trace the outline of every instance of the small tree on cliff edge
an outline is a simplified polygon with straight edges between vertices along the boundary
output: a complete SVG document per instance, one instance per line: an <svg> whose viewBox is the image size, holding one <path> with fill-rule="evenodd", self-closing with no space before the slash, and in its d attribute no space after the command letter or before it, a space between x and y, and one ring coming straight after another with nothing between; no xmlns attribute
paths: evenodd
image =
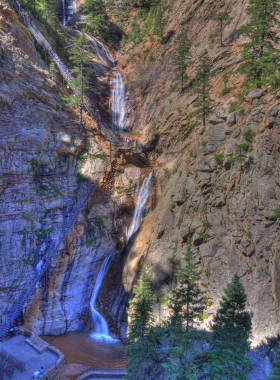
<svg viewBox="0 0 280 380"><path fill-rule="evenodd" d="M181 34L179 38L180 38L178 47L176 48L175 53L173 59L174 72L176 75L173 81L175 81L179 80L181 83L181 92L183 92L185 87L185 84L189 77L186 73L186 71L189 66L189 62L191 58L189 41L187 36L187 32Z"/></svg>
<svg viewBox="0 0 280 380"><path fill-rule="evenodd" d="M153 295L151 286L148 280L146 269L143 268L140 273L140 277L134 287L134 298L129 302L130 306L128 310L129 319L130 319L128 327L128 345L126 350L128 358L128 362L126 366L128 373L125 379L128 380L150 380L150 378L147 374L147 369L152 365L152 360L155 356L155 350L153 340L151 336L152 330L151 325L153 321L152 316Z"/></svg>
<svg viewBox="0 0 280 380"><path fill-rule="evenodd" d="M223 35L224 25L224 21L228 20L229 16L230 15L226 12L219 12L213 19L218 21L218 31L220 35L220 46L223 47Z"/></svg>
<svg viewBox="0 0 280 380"><path fill-rule="evenodd" d="M277 16L280 12L280 4L278 0L250 0L249 5L247 9L247 13L250 17L248 24L244 25L235 32L249 37L251 41L243 44L243 48L241 56L243 63L238 70L247 76L243 84L243 86L249 89L256 87L260 88L263 86L267 86L275 81L279 81L279 73L278 69L279 61L279 50L274 47L280 40L276 33L275 26L279 24Z"/></svg>
<svg viewBox="0 0 280 380"><path fill-rule="evenodd" d="M91 69L92 62L91 61L86 50L87 46L87 42L86 38L84 34L80 34L78 39L72 37L72 45L68 51L70 58L74 66L70 71L73 76L71 83L77 91L75 94L70 95L70 97L63 97L63 99L69 107L78 107L80 110L80 129L82 126L82 111L86 103L85 100L85 92L91 88L90 83L91 77L95 70Z"/></svg>
<svg viewBox="0 0 280 380"><path fill-rule="evenodd" d="M174 292L171 301L170 299L171 317L170 324L167 330L169 334L168 340L169 344L167 351L169 354L167 362L163 364L164 369L168 372L170 379L180 379L197 380L198 368L194 360L199 352L195 340L202 337L201 333L195 330L196 324L199 324L206 306L206 299L203 294L198 285L201 273L199 269L199 263L191 249L191 237L188 241L187 250L184 256L185 266L176 266L174 273L178 283L178 286Z"/></svg>
<svg viewBox="0 0 280 380"><path fill-rule="evenodd" d="M209 92L210 94L210 79L212 75L211 72L211 63L208 54L207 50L204 50L200 59L200 62L197 68L195 77L194 90L198 95L198 97L193 106L198 109L194 113L197 117L203 121L203 125L205 126L205 122L207 117L212 113L214 106L214 100L210 99Z"/></svg>
<svg viewBox="0 0 280 380"><path fill-rule="evenodd" d="M250 345L248 340L251 330L251 319L249 313L245 311L246 300L247 298L243 287L239 280L236 273L231 282L226 285L220 306L214 319L213 330L210 343L211 348L208 353L208 361L205 367L209 373L206 379L217 380L233 379L244 380L248 378L245 372L249 367L249 359L245 355L250 349Z"/></svg>

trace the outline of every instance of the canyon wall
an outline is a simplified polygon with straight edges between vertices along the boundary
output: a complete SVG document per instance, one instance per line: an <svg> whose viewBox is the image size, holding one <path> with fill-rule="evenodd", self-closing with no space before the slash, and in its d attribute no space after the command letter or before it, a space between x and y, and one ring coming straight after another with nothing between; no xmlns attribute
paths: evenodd
<svg viewBox="0 0 280 380"><path fill-rule="evenodd" d="M234 30L246 22L247 1L177 1L170 3L164 43L156 36L146 37L139 43L128 42L119 62L128 78L128 88L135 105L136 119L134 130L143 134L142 141L151 160L156 161L155 174L157 181L157 204L155 209L144 221L137 234L132 237L126 249L126 260L123 273L123 280L126 291L131 294L140 266L145 265L154 289L154 317L159 321L169 316L168 301L176 285L172 277L174 265L182 263L182 255L186 249L187 239L191 237L194 252L201 262L202 275L201 286L205 290L211 305L206 310L202 327L210 327L212 318L218 307L225 286L237 271L248 297L247 309L252 317L253 327L252 341L255 347L268 342L279 335L279 218L277 213L280 198L279 179L279 121L279 94L260 91L252 93L236 106L243 78L237 71L240 61L240 45L245 39L234 34ZM178 36L181 32L187 32L191 43L192 60L188 73L191 83L202 52L207 48L212 64L212 73L210 97L215 101L215 112L205 126L190 127L194 118L188 118L194 110L193 104L197 96L190 86L184 93L172 90L174 76L172 59ZM219 38L214 36L217 26L214 16L224 10L230 14L224 30L224 47L220 47ZM237 144L247 143L247 151L243 163L230 163L229 158L235 155ZM249 128L255 133L254 137L249 142L244 135ZM229 91L222 95L223 87L228 87Z"/></svg>

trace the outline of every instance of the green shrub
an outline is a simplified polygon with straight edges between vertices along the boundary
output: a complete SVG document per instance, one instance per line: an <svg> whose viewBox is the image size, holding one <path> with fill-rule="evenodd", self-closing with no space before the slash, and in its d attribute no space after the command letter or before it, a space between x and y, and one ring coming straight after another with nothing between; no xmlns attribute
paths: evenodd
<svg viewBox="0 0 280 380"><path fill-rule="evenodd" d="M230 104L229 111L227 112L231 113L237 110L238 102L239 101L231 101Z"/></svg>
<svg viewBox="0 0 280 380"><path fill-rule="evenodd" d="M222 164L224 160L224 154L222 151L222 153L214 155L214 158L217 164Z"/></svg>
<svg viewBox="0 0 280 380"><path fill-rule="evenodd" d="M243 133L243 135L247 141L252 141L253 137L257 134L249 128L248 130Z"/></svg>
<svg viewBox="0 0 280 380"><path fill-rule="evenodd" d="M153 63L156 61L156 60L153 55L150 55L149 57L149 61Z"/></svg>
<svg viewBox="0 0 280 380"><path fill-rule="evenodd" d="M280 217L280 209L278 208L277 207L274 211L274 214L278 217Z"/></svg>
<svg viewBox="0 0 280 380"><path fill-rule="evenodd" d="M232 90L226 86L226 87L223 88L221 92L222 97L223 96L227 94Z"/></svg>
<svg viewBox="0 0 280 380"><path fill-rule="evenodd" d="M210 227L210 223L206 215L202 222L203 227L207 229L208 228Z"/></svg>

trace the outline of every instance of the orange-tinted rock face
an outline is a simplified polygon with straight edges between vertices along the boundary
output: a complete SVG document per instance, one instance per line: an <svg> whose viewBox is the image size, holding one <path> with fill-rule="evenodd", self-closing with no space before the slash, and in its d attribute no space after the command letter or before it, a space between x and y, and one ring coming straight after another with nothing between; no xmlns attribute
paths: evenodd
<svg viewBox="0 0 280 380"><path fill-rule="evenodd" d="M169 317L167 300L172 294L174 266L182 260L188 238L192 239L193 249L201 263L202 276L201 283L212 303L206 311L211 316L201 325L207 328L218 307L225 285L237 271L248 297L247 310L252 314L254 344L279 334L279 222L276 214L279 198L279 97L265 92L259 99L248 96L237 112L229 112L230 102L237 100L243 78L236 70L240 61L238 44L245 40L234 37L233 31L245 22L247 1L233 0L178 1L170 5L165 33L171 38L163 45L155 35L153 43L149 38L133 47L129 42L127 53L118 53L119 67L126 82L127 101L129 107L126 125L133 124L134 131L143 133L141 142L146 145L151 162L149 168L143 155L126 156L120 154L113 163L110 171L95 193L54 259L47 275L47 289L42 281L25 318L39 333L56 334L90 327L89 301L101 261L108 252L113 254L112 262L97 301L97 306L108 322L111 330L125 338L127 294L131 294L140 265L146 265L154 292L154 317L159 320ZM1 115L1 156L0 198L3 203L1 226L1 293L3 309L10 303L7 290L17 295L18 289L34 271L37 262L71 210L77 191L77 170L81 164L81 173L93 176L101 163L97 156L103 151L109 152L108 144L97 134L98 143L92 138L96 130L90 119L86 119L87 129L91 129L92 136L78 130L74 111L59 111L55 109L61 98L58 84L52 88L46 67L37 54L29 34L8 7L2 4L0 24L2 61L0 96L2 100ZM187 125L189 115L194 109L195 93L187 89L183 94L171 91L173 76L172 58L178 34L187 28L192 45L192 64L188 73L192 80L202 50L207 48L216 71L211 81L211 96L216 102L215 113L207 121L205 128L200 125L191 130ZM122 257L115 253L122 250L135 207L137 186L153 167L154 171L153 196L149 197L146 207L154 209L144 219L139 231L133 235ZM100 107L107 118L109 70L92 58L97 69ZM225 47L221 48L213 35L217 26L212 16L225 9L230 15L224 32ZM250 147L242 164L230 163L230 156L235 155L236 145L246 143ZM249 128L257 134L250 143L244 134ZM55 228L52 232L38 236L34 232ZM86 161L77 158L81 152L86 154ZM231 90L223 96L221 92L226 86ZM86 140L90 141L89 150L84 150ZM54 191L51 185L55 186L63 195Z"/></svg>
<svg viewBox="0 0 280 380"><path fill-rule="evenodd" d="M128 49L121 56L119 62L123 72L127 77L127 88L135 108L135 118L134 131L143 133L142 141L150 147L149 156L157 165L154 170L157 181L155 210L144 220L142 226L126 248L126 257L123 276L126 291L131 293L139 268L139 263L146 266L153 285L155 301L154 317L162 319L168 317L169 310L162 300L172 296L172 272L175 264L182 260L182 254L186 249L187 238L191 237L194 251L201 261L203 286L213 303L206 311L210 316L203 326L208 326L217 309L226 283L230 281L235 271L239 275L248 295L247 310L253 314L253 335L255 344L279 333L279 293L277 286L279 282L278 221L274 211L278 206L278 184L279 108L279 96L266 92L258 99L248 96L235 112L229 112L230 103L238 99L243 78L237 71L240 61L240 50L238 46L246 39L234 36L233 31L246 22L247 1L210 1L198 2L177 0L170 5L165 36L170 32L171 39L164 45L156 35L153 42L146 36L141 43L127 45ZM211 83L210 94L216 105L214 114L207 121L205 129L201 124L192 130L187 126L189 114L194 111L195 93L189 88L183 93L171 91L174 77L172 59L178 34L186 29L191 41L192 63L188 73L192 80L202 50L208 49L214 73ZM218 25L213 18L219 11L227 11L229 16L224 33L225 47L220 47L219 42L213 35ZM230 164L229 157L235 155L236 145L246 143L250 147L243 164ZM256 134L251 143L244 134L250 127ZM225 95L220 94L226 86L231 90ZM158 142L150 144L156 134Z"/></svg>

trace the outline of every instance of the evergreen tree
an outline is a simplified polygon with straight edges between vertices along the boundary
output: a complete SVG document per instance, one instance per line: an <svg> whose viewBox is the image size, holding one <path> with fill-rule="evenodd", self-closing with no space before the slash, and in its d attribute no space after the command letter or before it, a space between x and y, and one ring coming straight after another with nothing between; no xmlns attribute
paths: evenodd
<svg viewBox="0 0 280 380"><path fill-rule="evenodd" d="M55 60L52 59L50 65L50 70L52 74L52 86L53 88L53 83L54 75L57 71Z"/></svg>
<svg viewBox="0 0 280 380"><path fill-rule="evenodd" d="M131 41L140 41L141 35L140 33L141 31L139 24L137 22L136 17L133 17L133 18L130 24L131 28L130 32L128 36L128 39Z"/></svg>
<svg viewBox="0 0 280 380"><path fill-rule="evenodd" d="M241 143L236 146L235 155L230 157L229 162L232 163L236 162L241 163L244 161L245 161L246 155L245 153L248 151L248 147L246 143Z"/></svg>
<svg viewBox="0 0 280 380"><path fill-rule="evenodd" d="M128 313L129 317L128 332L128 345L126 350L128 359L126 366L128 373L125 379L128 380L151 380L147 373L148 368L152 365L152 361L155 356L155 345L152 330L152 321L153 323L152 313L153 295L150 283L149 283L146 270L143 268L140 273L140 277L134 287L134 298L130 300Z"/></svg>
<svg viewBox="0 0 280 380"><path fill-rule="evenodd" d="M249 367L249 359L244 355L250 350L250 345L248 340L251 332L251 319L249 313L245 312L246 299L247 299L244 288L239 281L237 274L235 274L232 280L224 290L224 294L220 302L220 306L214 319L213 328L210 344L212 347L208 353L208 361L205 367L208 372L207 379L216 380L234 379L239 380L243 380L247 379L246 371Z"/></svg>
<svg viewBox="0 0 280 380"><path fill-rule="evenodd" d="M176 50L173 58L174 72L176 75L174 79L173 78L174 81L179 80L180 80L181 84L181 89L182 93L184 91L185 83L188 79L189 78L187 74L186 75L186 71L189 66L189 62L191 58L189 41L186 33L182 33L180 36L179 44Z"/></svg>
<svg viewBox="0 0 280 380"><path fill-rule="evenodd" d="M279 380L280 378L280 349L278 349L275 360L272 363L272 368L270 374L268 378L268 380Z"/></svg>
<svg viewBox="0 0 280 380"><path fill-rule="evenodd" d="M154 26L154 34L157 35L162 38L164 33L164 29L167 22L166 17L165 19L164 14L163 5L159 4L157 8L156 16Z"/></svg>
<svg viewBox="0 0 280 380"><path fill-rule="evenodd" d="M268 85L274 80L276 76L279 78L278 63L279 65L279 50L274 47L280 41L275 27L279 23L277 17L280 12L280 4L278 0L250 0L247 10L247 15L250 16L250 20L248 24L244 25L236 31L238 34L242 34L249 37L251 41L243 44L242 57L243 63L238 70L247 76L243 84L248 89L256 87L260 88Z"/></svg>
<svg viewBox="0 0 280 380"><path fill-rule="evenodd" d="M86 103L85 100L85 92L91 88L90 83L91 77L94 72L95 71L89 67L93 64L92 63L87 53L86 49L88 45L84 33L80 34L78 39L72 37L72 45L70 45L70 49L68 51L70 57L68 58L72 61L73 65L72 69L70 71L74 78L71 81L71 85L76 89L76 93L71 95L68 97L63 97L63 99L69 107L78 107L80 110L80 129L82 126L82 111Z"/></svg>
<svg viewBox="0 0 280 380"><path fill-rule="evenodd" d="M194 329L195 325L200 323L201 318L205 309L206 303L203 293L199 288L198 283L201 273L198 262L195 258L191 248L191 237L188 241L187 251L184 255L185 266L176 266L175 272L175 276L178 282L178 286L174 293L172 300L170 300L171 316L170 325L168 328L169 337L167 338L170 344L167 350L169 354L167 362L163 364L164 369L168 372L170 379L182 379L195 380L198 372L198 368L195 362L195 357L198 355L199 351L195 342L202 334Z"/></svg>
<svg viewBox="0 0 280 380"><path fill-rule="evenodd" d="M215 21L216 19L219 23L218 24L218 31L220 35L220 46L223 47L223 37L224 21L228 20L229 16L230 15L226 12L219 12L214 18Z"/></svg>
<svg viewBox="0 0 280 380"><path fill-rule="evenodd" d="M55 23L57 19L57 2L56 2L53 0L41 0L40 6L40 10L44 19L47 20L52 23Z"/></svg>
<svg viewBox="0 0 280 380"><path fill-rule="evenodd" d="M93 29L95 33L99 35L103 35L104 33L104 28L107 22L106 12L106 8L104 2L101 0L85 0L81 10L82 12L83 13L87 15L85 19L86 26L91 29Z"/></svg>
<svg viewBox="0 0 280 380"><path fill-rule="evenodd" d="M195 102L194 107L198 109L194 113L198 118L203 121L203 126L205 126L205 122L207 117L212 113L214 106L214 101L209 97L210 89L210 79L212 75L211 72L211 64L210 59L208 55L207 50L204 50L200 59L200 62L197 68L195 78L194 89L198 96L197 100Z"/></svg>

